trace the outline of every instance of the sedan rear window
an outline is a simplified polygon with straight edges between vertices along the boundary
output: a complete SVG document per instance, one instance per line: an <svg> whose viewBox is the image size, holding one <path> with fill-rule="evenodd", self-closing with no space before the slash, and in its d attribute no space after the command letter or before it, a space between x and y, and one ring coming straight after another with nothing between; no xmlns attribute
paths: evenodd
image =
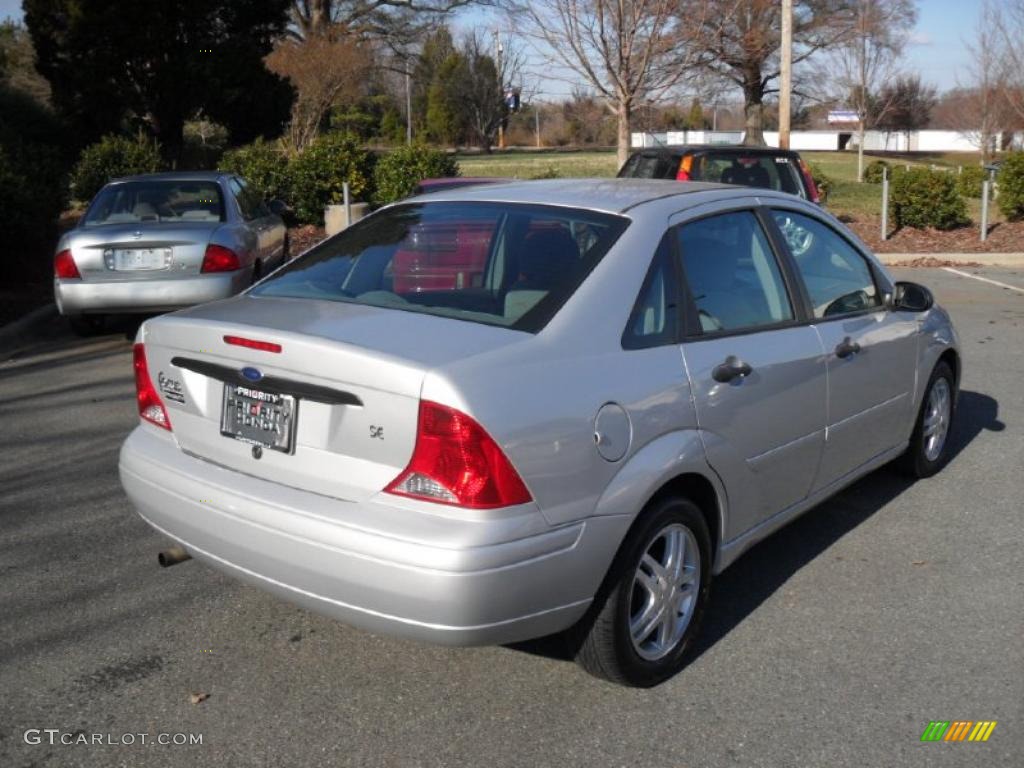
<svg viewBox="0 0 1024 768"><path fill-rule="evenodd" d="M114 183L102 189L90 206L82 222L86 226L120 223L159 222L221 222L225 220L223 200L219 185L213 181L147 180Z"/></svg>
<svg viewBox="0 0 1024 768"><path fill-rule="evenodd" d="M520 204L469 202L427 202L395 206L376 213L311 250L252 289L249 295L333 300L438 315L533 332L540 330L568 299L629 224L623 217L576 209Z"/></svg>
<svg viewBox="0 0 1024 768"><path fill-rule="evenodd" d="M795 161L789 157L768 154L744 155L733 152L723 153L709 152L696 157L692 178L695 180L771 189L799 195L803 192L796 176Z"/></svg>

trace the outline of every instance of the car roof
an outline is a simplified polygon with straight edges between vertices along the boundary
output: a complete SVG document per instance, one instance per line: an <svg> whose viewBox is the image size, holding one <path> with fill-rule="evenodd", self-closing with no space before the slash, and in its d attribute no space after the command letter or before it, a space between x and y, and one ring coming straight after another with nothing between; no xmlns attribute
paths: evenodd
<svg viewBox="0 0 1024 768"><path fill-rule="evenodd" d="M631 154L657 155L666 153L677 156L701 152L718 152L730 154L755 155L794 155L799 154L793 150L762 146L751 146L731 144L693 144L689 145L667 145L647 147L636 150Z"/></svg>
<svg viewBox="0 0 1024 768"><path fill-rule="evenodd" d="M112 179L110 183L138 181L216 181L236 175L230 172L218 171L173 171L155 173L131 175Z"/></svg>
<svg viewBox="0 0 1024 768"><path fill-rule="evenodd" d="M703 182L681 183L675 180L620 178L581 178L568 179L513 181L502 184L486 184L434 191L401 202L429 202L460 201L526 203L570 207L620 214L642 204L671 197L682 197L708 191L734 191L743 196L751 196L750 188Z"/></svg>

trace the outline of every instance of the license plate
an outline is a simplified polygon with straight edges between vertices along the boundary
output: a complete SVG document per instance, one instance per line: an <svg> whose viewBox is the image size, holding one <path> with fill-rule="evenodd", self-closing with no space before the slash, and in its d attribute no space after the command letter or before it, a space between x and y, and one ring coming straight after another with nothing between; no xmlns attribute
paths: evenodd
<svg viewBox="0 0 1024 768"><path fill-rule="evenodd" d="M287 453L292 453L297 407L297 400L292 396L265 392L245 386L225 384L221 428L221 434L245 442L262 445L271 449Z"/></svg>
<svg viewBox="0 0 1024 768"><path fill-rule="evenodd" d="M157 270L169 267L171 259L171 248L143 248L141 249L115 249L113 253L113 269L120 271Z"/></svg>

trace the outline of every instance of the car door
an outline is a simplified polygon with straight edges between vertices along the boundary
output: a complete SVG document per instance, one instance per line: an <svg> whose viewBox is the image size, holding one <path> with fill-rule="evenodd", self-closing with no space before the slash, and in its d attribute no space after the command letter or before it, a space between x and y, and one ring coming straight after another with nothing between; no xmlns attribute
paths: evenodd
<svg viewBox="0 0 1024 768"><path fill-rule="evenodd" d="M911 413L917 360L917 319L913 314L890 311L885 295L892 290L887 280L848 239L824 219L796 210L773 208L771 216L787 246L808 301L816 329L826 353L829 384L829 400L825 450L814 490L826 487L906 440Z"/></svg>
<svg viewBox="0 0 1024 768"><path fill-rule="evenodd" d="M827 388L823 352L817 332L805 323L804 307L795 297L794 278L787 263L779 259L765 230L761 214L752 209L757 200L749 199L749 208L712 213L676 226L677 244L688 308L682 353L692 388L697 418L709 463L722 478L729 494L730 528L725 534L730 539L808 497L824 443Z"/></svg>
<svg viewBox="0 0 1024 768"><path fill-rule="evenodd" d="M253 211L254 221L258 223L259 236L265 264L271 264L275 267L279 265L279 260L284 254L284 247L286 232L286 228L281 218L272 212L263 197L250 185L239 176L238 181L248 206Z"/></svg>
<svg viewBox="0 0 1024 768"><path fill-rule="evenodd" d="M237 202L240 213L251 236L253 259L259 261L264 275L269 262L274 258L271 239L273 235L268 229L269 210L262 209L258 200L242 180L236 177L231 177L229 184L231 191Z"/></svg>

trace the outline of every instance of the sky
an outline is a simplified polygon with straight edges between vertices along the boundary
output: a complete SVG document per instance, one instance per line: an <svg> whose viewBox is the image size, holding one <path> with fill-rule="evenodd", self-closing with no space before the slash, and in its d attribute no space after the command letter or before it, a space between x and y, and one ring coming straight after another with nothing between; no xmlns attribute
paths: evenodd
<svg viewBox="0 0 1024 768"><path fill-rule="evenodd" d="M982 0L918 0L919 19L904 61L908 71L920 73L922 79L943 91L956 86L958 76L964 81L964 71L969 61L964 41L973 31ZM468 11L457 17L455 27L460 28L479 26L493 27L501 19L480 11ZM9 17L21 19L21 0L0 0L0 20ZM548 83L552 95L559 91L567 94L571 89L568 84ZM530 55L531 62L539 70L539 58Z"/></svg>

